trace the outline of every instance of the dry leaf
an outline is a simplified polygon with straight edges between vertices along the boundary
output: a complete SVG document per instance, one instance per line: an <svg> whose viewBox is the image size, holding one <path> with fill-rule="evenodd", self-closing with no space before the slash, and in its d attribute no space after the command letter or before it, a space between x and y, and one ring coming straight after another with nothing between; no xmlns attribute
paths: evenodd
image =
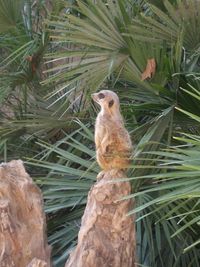
<svg viewBox="0 0 200 267"><path fill-rule="evenodd" d="M156 62L154 58L150 58L152 59L148 59L147 62L146 68L144 72L142 74L142 80L144 80L148 78L150 78L155 74L156 66Z"/></svg>
<svg viewBox="0 0 200 267"><path fill-rule="evenodd" d="M31 67L32 71L32 73L35 73L36 69L36 59L35 55L30 55L26 57L26 60L30 62Z"/></svg>

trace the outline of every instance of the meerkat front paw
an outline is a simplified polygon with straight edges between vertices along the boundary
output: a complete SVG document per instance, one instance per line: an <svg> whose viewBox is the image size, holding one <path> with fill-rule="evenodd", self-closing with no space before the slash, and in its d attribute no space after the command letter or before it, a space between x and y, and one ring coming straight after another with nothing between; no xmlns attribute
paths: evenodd
<svg viewBox="0 0 200 267"><path fill-rule="evenodd" d="M97 181L100 181L104 176L105 175L105 171L101 171L97 176Z"/></svg>

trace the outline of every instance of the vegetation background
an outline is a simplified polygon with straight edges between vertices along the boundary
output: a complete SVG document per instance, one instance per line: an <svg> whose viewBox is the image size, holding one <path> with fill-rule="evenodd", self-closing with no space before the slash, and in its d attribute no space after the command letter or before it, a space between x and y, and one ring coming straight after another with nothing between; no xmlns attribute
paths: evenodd
<svg viewBox="0 0 200 267"><path fill-rule="evenodd" d="M63 267L71 250L76 244L77 236L89 189L95 181L99 168L95 160L93 133L95 117L98 111L91 101L90 94L101 89L109 89L118 93L121 103L121 109L128 129L134 142L133 160L129 175L133 190L131 197L136 199L136 208L129 213L136 213L137 245L138 266L155 267L200 267L200 199L200 71L200 15L200 0L117 0L78 1L56 0L0 0L0 50L1 54L0 71L0 160L5 162L19 157L26 162L26 168L43 191L48 224L48 234L49 242L53 247L52 255L55 266ZM156 59L156 71L154 76L142 81L141 76L146 67L147 59Z"/></svg>

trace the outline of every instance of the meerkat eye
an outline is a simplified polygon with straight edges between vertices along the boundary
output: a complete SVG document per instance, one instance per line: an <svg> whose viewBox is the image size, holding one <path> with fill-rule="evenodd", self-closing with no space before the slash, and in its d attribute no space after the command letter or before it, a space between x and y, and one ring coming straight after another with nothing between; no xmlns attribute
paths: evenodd
<svg viewBox="0 0 200 267"><path fill-rule="evenodd" d="M105 98L105 95L103 93L99 93L98 96L99 99L101 99Z"/></svg>
<svg viewBox="0 0 200 267"><path fill-rule="evenodd" d="M110 109L113 105L114 103L114 102L113 98L111 101L110 100L108 105Z"/></svg>

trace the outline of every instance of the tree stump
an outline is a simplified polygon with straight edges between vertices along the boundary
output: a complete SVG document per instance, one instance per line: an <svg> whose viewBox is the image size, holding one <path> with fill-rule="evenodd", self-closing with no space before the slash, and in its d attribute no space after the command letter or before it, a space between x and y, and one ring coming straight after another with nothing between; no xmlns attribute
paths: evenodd
<svg viewBox="0 0 200 267"><path fill-rule="evenodd" d="M89 192L86 209L82 218L82 224L79 233L77 246L70 256L69 260L66 262L65 267L135 267L135 231L133 217L131 216L127 216L127 212L129 211L133 204L131 200L126 200L120 201L121 198L131 193L131 187L129 182L117 182L113 183L113 179L126 177L124 173L120 170L111 170L109 171L102 171L98 176L99 179Z"/></svg>
<svg viewBox="0 0 200 267"><path fill-rule="evenodd" d="M47 243L46 232L46 222L43 210L43 201L40 189L35 185L30 177L25 170L21 160L16 160L9 163L0 165L0 267L50 267L50 248Z"/></svg>

